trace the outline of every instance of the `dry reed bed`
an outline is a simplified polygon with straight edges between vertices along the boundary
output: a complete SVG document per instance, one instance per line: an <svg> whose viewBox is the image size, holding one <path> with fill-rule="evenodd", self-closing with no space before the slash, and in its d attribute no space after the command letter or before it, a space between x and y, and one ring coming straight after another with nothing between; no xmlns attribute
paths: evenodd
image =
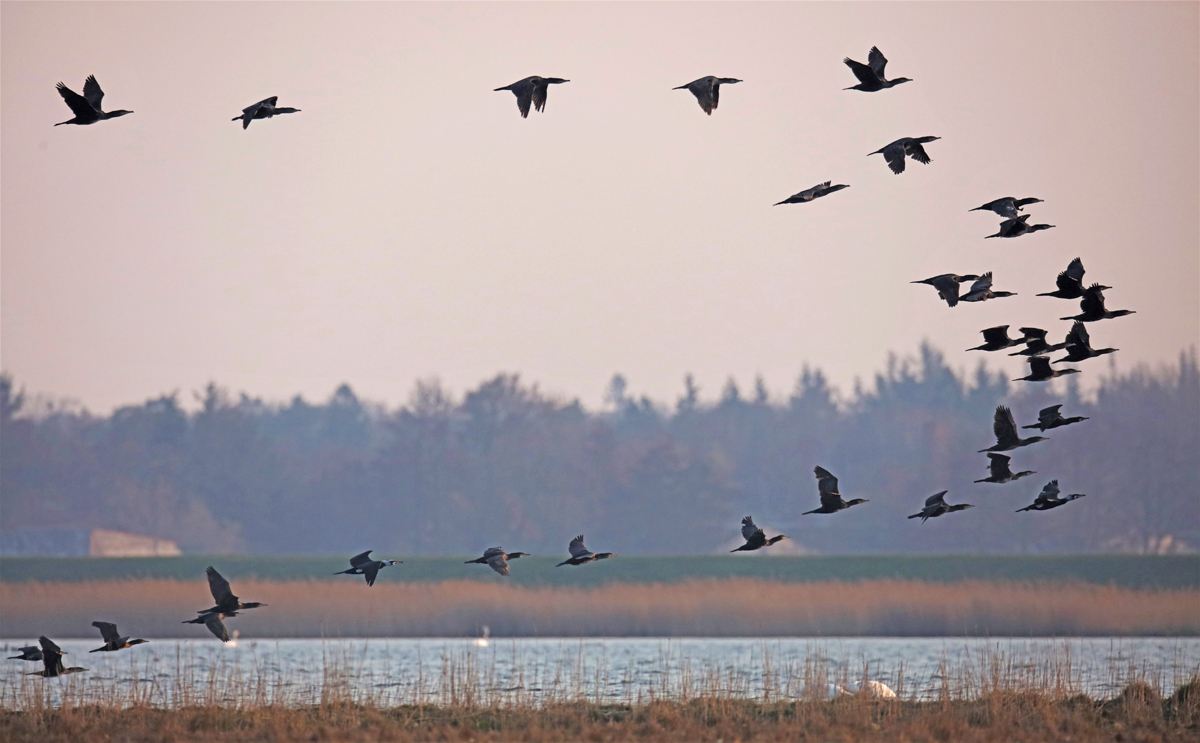
<svg viewBox="0 0 1200 743"><path fill-rule="evenodd" d="M1138 590L1106 586L978 582L946 584L900 581L839 582L800 584L747 579L720 579L668 584L612 584L592 589L519 587L478 581L449 581L441 583L381 583L369 589L358 580L281 582L237 581L234 589L245 599L270 604L233 621L244 637L438 637L474 635L483 623L501 636L698 636L1021 636L1200 635L1200 590ZM7 637L90 637L90 622L100 617L147 638L191 636L179 622L211 604L206 583L157 580L0 584L0 632Z"/></svg>
<svg viewBox="0 0 1200 743"><path fill-rule="evenodd" d="M0 710L0 738L12 743L74 741L96 743L207 742L392 741L476 741L537 743L553 741L652 741L668 743L723 741L927 741L973 743L1096 741L1194 742L1200 717L1196 693L1161 700L1149 689L1134 685L1116 699L1098 703L1084 697L1058 699L1031 693L996 693L971 702L940 701L920 703L849 697L829 702L756 703L706 697L688 702L656 701L641 705L558 704L540 708L434 708L418 706L386 710L336 701L302 709L267 707L243 710L208 707L187 707L169 711L146 708L70 707L21 712Z"/></svg>

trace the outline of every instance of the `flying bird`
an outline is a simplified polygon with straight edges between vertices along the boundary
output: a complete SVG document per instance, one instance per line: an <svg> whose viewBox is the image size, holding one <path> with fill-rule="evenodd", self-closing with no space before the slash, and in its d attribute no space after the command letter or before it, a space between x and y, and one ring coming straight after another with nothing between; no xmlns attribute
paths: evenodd
<svg viewBox="0 0 1200 743"><path fill-rule="evenodd" d="M1084 290L1080 304L1081 314L1075 316L1059 318L1063 320L1075 320L1081 322L1092 322L1119 317L1134 313L1134 311L1124 310L1107 311L1102 290L1106 288L1098 284L1094 284Z"/></svg>
<svg viewBox="0 0 1200 743"><path fill-rule="evenodd" d="M1009 325L1003 325L985 329L981 332L984 337L984 344L966 350L996 351L1023 344L1026 339L1022 338L1013 339L1009 337L1007 331Z"/></svg>
<svg viewBox="0 0 1200 743"><path fill-rule="evenodd" d="M367 585L373 586L379 570L387 566L401 565L401 561L389 560L378 561L370 559L369 555L374 550L369 550L350 558L351 568L334 574L364 575Z"/></svg>
<svg viewBox="0 0 1200 743"><path fill-rule="evenodd" d="M784 535L777 535L768 540L765 536L763 530L755 525L751 516L748 515L742 519L741 532L746 543L730 551L732 552L743 551L752 551L764 548L788 538Z"/></svg>
<svg viewBox="0 0 1200 743"><path fill-rule="evenodd" d="M1043 200L1036 198L1025 198L1019 199L1012 197L1005 197L991 201L968 211L986 210L991 211L1000 216L1005 217L1010 219L1018 216L1018 212L1023 211L1024 206L1035 203L1041 203Z"/></svg>
<svg viewBox="0 0 1200 743"><path fill-rule="evenodd" d="M298 113L300 109L285 107L276 107L277 96L273 96L256 103L244 109L242 115L233 117L231 121L242 121L244 130L249 126L251 121L257 119L267 119L279 114Z"/></svg>
<svg viewBox="0 0 1200 743"><path fill-rule="evenodd" d="M1090 419L1087 417L1077 416L1068 418L1064 418L1059 411L1063 404L1057 404L1042 409L1039 413L1038 422L1032 425L1023 426L1022 429L1031 429L1035 428L1043 431L1084 421Z"/></svg>
<svg viewBox="0 0 1200 743"><path fill-rule="evenodd" d="M120 635L115 624L106 622L95 621L91 624L100 631L104 642L102 647L89 651L91 653L104 651L109 652L132 647L133 645L148 643L145 639L131 639L127 636Z"/></svg>
<svg viewBox="0 0 1200 743"><path fill-rule="evenodd" d="M1029 214L1025 214L1018 217L1008 219L1001 223L996 234L986 236L986 238L1015 238L1030 233L1048 229L1056 227L1055 225L1043 224L1028 225Z"/></svg>
<svg viewBox="0 0 1200 743"><path fill-rule="evenodd" d="M1023 327L1019 329L1024 334L1025 349L1009 354L1011 356L1036 356L1063 349L1067 343L1051 344L1045 340L1048 331L1033 327Z"/></svg>
<svg viewBox="0 0 1200 743"><path fill-rule="evenodd" d="M193 619L182 622L192 624L202 624L206 626L210 632L222 642L227 643L232 640L222 620L226 618L239 616L237 612L225 613L205 613Z"/></svg>
<svg viewBox="0 0 1200 743"><path fill-rule="evenodd" d="M970 290L965 294L960 297L960 301L967 302L982 302L990 299L997 298L1016 296L1014 292L992 290L992 272L989 271L983 275L971 285Z"/></svg>
<svg viewBox="0 0 1200 743"><path fill-rule="evenodd" d="M932 286L937 290L939 298L945 300L949 307L955 307L959 300L959 283L978 280L981 276L973 275L960 275L949 273L940 275L923 280L909 282L916 284L926 284Z"/></svg>
<svg viewBox="0 0 1200 743"><path fill-rule="evenodd" d="M1015 512L1020 512L1032 510L1039 511L1049 510L1066 504L1071 501L1085 496L1085 494L1071 494L1059 498L1060 490L1057 479L1046 484L1032 504Z"/></svg>
<svg viewBox="0 0 1200 743"><path fill-rule="evenodd" d="M493 547L485 550L482 557L467 561L464 564L487 564L496 572L502 576L508 576L510 571L508 560L528 556L528 553L521 552L507 553L500 547Z"/></svg>
<svg viewBox="0 0 1200 743"><path fill-rule="evenodd" d="M1081 298L1085 292L1082 282L1085 271L1081 259L1077 257L1071 261L1066 269L1058 274L1056 281L1057 288L1054 292L1042 293L1036 296L1046 296L1067 299ZM1100 286L1100 290L1112 288L1105 286Z"/></svg>
<svg viewBox="0 0 1200 743"><path fill-rule="evenodd" d="M996 444L978 452L1003 452L1026 446L1046 439L1040 436L1034 436L1022 439L1019 434L1015 420L1010 409L1004 406L997 406L994 416L993 431L997 440Z"/></svg>
<svg viewBox="0 0 1200 743"><path fill-rule="evenodd" d="M569 543L569 551L571 555L569 559L556 565L556 567L566 565L581 565L590 562L614 557L614 553L591 553L584 545L584 537L581 533Z"/></svg>
<svg viewBox="0 0 1200 743"><path fill-rule="evenodd" d="M990 476L973 482L978 483L986 482L990 483L1003 484L1037 473L1033 471L1023 471L1014 474L1009 467L1010 457L1001 453L988 452Z"/></svg>
<svg viewBox="0 0 1200 743"><path fill-rule="evenodd" d="M846 57L843 61L848 66L859 81L859 84L843 90L856 90L866 92L874 92L893 87L900 84L911 81L911 79L902 77L891 80L885 78L885 69L888 61L877 47L871 47L866 65Z"/></svg>
<svg viewBox="0 0 1200 743"><path fill-rule="evenodd" d="M24 646L19 648L20 654L16 656L11 656L7 659L14 659L26 661L42 661L42 652L39 646Z"/></svg>
<svg viewBox="0 0 1200 743"><path fill-rule="evenodd" d="M719 89L721 84L734 84L742 82L742 80L731 78L721 78L713 76L706 76L684 85L672 89L675 90L688 89L696 98L700 107L709 115L718 108L719 98Z"/></svg>
<svg viewBox="0 0 1200 743"><path fill-rule="evenodd" d="M529 113L531 104L538 112L542 112L546 106L548 89L549 84L560 84L570 82L570 80L552 77L531 76L506 86L494 90L494 92L509 90L516 96L518 105L522 118L527 118Z"/></svg>
<svg viewBox="0 0 1200 743"><path fill-rule="evenodd" d="M809 202L839 190L850 187L847 184L831 185L831 181L827 181L823 183L793 195L775 205Z"/></svg>
<svg viewBox="0 0 1200 743"><path fill-rule="evenodd" d="M928 164L931 160L921 145L940 139L940 137L931 136L916 138L904 137L868 155L882 154L889 168L896 174L902 174L905 169L905 155L922 164Z"/></svg>
<svg viewBox="0 0 1200 743"><path fill-rule="evenodd" d="M79 95L70 89L62 82L57 83L56 88L63 99L74 114L74 118L54 125L56 126L67 124L84 125L89 125L99 121L119 117L133 113L133 111L121 110L106 112L102 111L102 102L104 93L93 74L86 79L83 89L83 95Z"/></svg>
<svg viewBox="0 0 1200 743"><path fill-rule="evenodd" d="M1065 344L1067 355L1054 361L1053 363L1070 362L1077 362L1115 352L1119 350L1114 348L1094 349L1090 346L1090 336L1082 322L1076 321L1067 335Z"/></svg>
<svg viewBox="0 0 1200 743"><path fill-rule="evenodd" d="M821 504L819 508L804 513L801 515L816 514L831 514L858 504L869 502L865 499L855 499L848 501L843 500L838 488L838 480L833 474L819 466L815 466L814 472L818 481L818 487Z"/></svg>
<svg viewBox="0 0 1200 743"><path fill-rule="evenodd" d="M214 607L196 612L201 615L210 614L222 614L226 616L234 616L241 611L266 606L266 604L256 602L248 603L242 603L237 596L232 593L230 584L210 565L206 570L210 591L216 603Z"/></svg>
<svg viewBox="0 0 1200 743"><path fill-rule="evenodd" d="M1030 365L1030 374L1024 377L1011 380L1014 381L1026 381L1037 382L1048 381L1054 378L1080 372L1079 370L1071 368L1061 369L1052 369L1050 365L1050 358L1043 356L1034 356L1027 359Z"/></svg>
<svg viewBox="0 0 1200 743"><path fill-rule="evenodd" d="M944 497L949 491L942 491L928 497L925 502L924 507L919 513L908 516L908 519L921 518L922 524L930 518L935 518L948 513L959 511L975 507L973 505L967 504L948 505L944 500Z"/></svg>
<svg viewBox="0 0 1200 743"><path fill-rule="evenodd" d="M81 667L63 667L62 657L65 653L52 641L44 636L40 636L39 641L44 669L40 671L25 674L51 678L89 670Z"/></svg>

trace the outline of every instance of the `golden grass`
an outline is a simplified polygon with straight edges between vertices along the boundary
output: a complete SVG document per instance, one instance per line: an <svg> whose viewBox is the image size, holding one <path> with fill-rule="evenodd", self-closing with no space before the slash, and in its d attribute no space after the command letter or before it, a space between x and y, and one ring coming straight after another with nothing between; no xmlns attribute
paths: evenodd
<svg viewBox="0 0 1200 743"><path fill-rule="evenodd" d="M903 581L787 583L748 579L721 579L669 584L613 584L591 589L521 587L466 580L435 583L381 583L369 589L358 581L238 582L235 587L242 599L270 604L230 621L246 637L410 637L475 635L484 623L498 636L947 636L1200 635L1200 590L1141 590L1086 584L1063 585L977 582L946 584ZM211 604L206 583L163 580L127 580L72 583L0 583L0 629L6 637L90 637L90 622L100 617L147 638L205 636L203 627L183 627L180 622Z"/></svg>

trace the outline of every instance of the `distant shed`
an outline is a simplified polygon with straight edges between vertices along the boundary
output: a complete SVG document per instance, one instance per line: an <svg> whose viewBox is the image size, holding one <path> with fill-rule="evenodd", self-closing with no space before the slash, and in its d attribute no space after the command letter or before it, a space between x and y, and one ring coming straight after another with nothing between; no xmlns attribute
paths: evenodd
<svg viewBox="0 0 1200 743"><path fill-rule="evenodd" d="M136 557L177 556L182 553L174 541L106 529L80 529L53 527L27 527L0 535L0 556L91 557Z"/></svg>

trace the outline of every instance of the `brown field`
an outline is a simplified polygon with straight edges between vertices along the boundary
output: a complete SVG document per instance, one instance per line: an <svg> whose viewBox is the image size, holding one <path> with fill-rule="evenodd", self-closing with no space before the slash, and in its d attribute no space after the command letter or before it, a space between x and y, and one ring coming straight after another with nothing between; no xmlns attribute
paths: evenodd
<svg viewBox="0 0 1200 743"><path fill-rule="evenodd" d="M484 623L498 636L760 636L1025 636L1200 635L1200 590L1142 590L1084 584L1063 585L978 582L946 584L899 581L867 581L852 583L786 583L747 579L727 579L665 584L612 584L586 589L492 585L474 581L380 584L368 589L357 581L235 582L234 589L245 600L270 604L230 621L246 637L437 637L474 635ZM183 627L180 622L211 604L206 583L163 580L134 580L72 583L0 583L0 631L6 638L91 636L93 619L110 620L144 638L206 636L204 627Z"/></svg>
<svg viewBox="0 0 1200 743"><path fill-rule="evenodd" d="M476 741L537 743L544 741L887 741L987 743L1073 741L1123 741L1167 743L1197 740L1200 711L1198 683L1164 701L1150 686L1134 683L1115 699L1097 702L1086 697L1056 698L1045 694L997 692L975 700L919 702L880 700L867 697L844 697L831 702L814 701L758 703L725 698L702 698L684 702L656 701L641 705L556 704L541 708L409 707L387 709L336 702L300 709L277 707L242 709L202 706L165 710L142 707L70 707L16 711L0 709L0 738L11 743L74 741L106 743L245 741L297 742L302 741Z"/></svg>

